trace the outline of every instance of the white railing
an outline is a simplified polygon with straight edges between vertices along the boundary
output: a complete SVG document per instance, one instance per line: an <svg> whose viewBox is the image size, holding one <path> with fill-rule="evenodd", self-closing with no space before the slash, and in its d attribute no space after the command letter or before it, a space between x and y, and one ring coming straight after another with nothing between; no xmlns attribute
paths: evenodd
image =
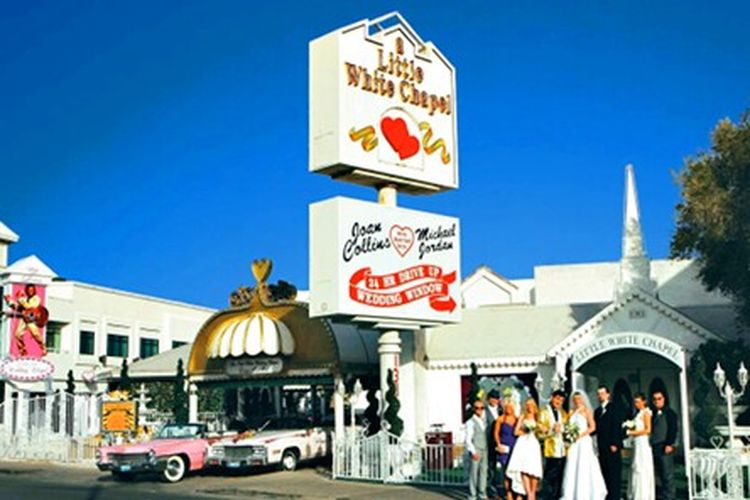
<svg viewBox="0 0 750 500"><path fill-rule="evenodd" d="M33 398L9 398L0 405L0 459L30 459L69 462L93 461L97 444L95 436L99 433L101 397L91 395L72 395L65 393L57 393Z"/></svg>
<svg viewBox="0 0 750 500"><path fill-rule="evenodd" d="M451 444L421 444L406 440L382 431L368 438L360 433L349 433L341 437L334 436L333 475L334 479L349 479L390 483L405 483L447 486L459 486L466 483L463 457L463 446Z"/></svg>
<svg viewBox="0 0 750 500"><path fill-rule="evenodd" d="M690 453L691 470L692 476L690 497L694 500L715 500L720 499L743 500L750 499L750 452L742 449L692 449Z"/></svg>

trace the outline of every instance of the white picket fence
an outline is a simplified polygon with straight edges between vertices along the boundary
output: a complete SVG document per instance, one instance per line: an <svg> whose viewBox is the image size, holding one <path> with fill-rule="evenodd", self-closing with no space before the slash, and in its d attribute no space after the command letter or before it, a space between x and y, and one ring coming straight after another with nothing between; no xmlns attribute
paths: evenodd
<svg viewBox="0 0 750 500"><path fill-rule="evenodd" d="M466 473L464 469L463 445L449 444L422 444L406 440L386 432L382 431L372 436L368 437L360 433L348 433L343 436L334 436L333 469L332 474L335 479L346 479L392 483L422 484L440 486L463 486L466 482Z"/></svg>
<svg viewBox="0 0 750 500"><path fill-rule="evenodd" d="M716 500L720 499L743 500L750 500L750 451L739 449L691 449L690 456L692 476L690 498L694 500Z"/></svg>
<svg viewBox="0 0 750 500"><path fill-rule="evenodd" d="M62 462L74 462L93 461L96 448L95 435L99 432L101 397L90 395L72 395L65 393L56 393L33 398L8 399L0 405L0 459L48 460Z"/></svg>

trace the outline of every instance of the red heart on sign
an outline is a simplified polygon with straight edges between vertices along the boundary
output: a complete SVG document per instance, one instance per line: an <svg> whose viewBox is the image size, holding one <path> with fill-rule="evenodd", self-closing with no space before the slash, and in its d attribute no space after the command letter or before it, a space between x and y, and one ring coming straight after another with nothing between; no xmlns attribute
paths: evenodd
<svg viewBox="0 0 750 500"><path fill-rule="evenodd" d="M410 135L405 121L401 118L394 119L386 117L381 120L381 130L387 141L398 154L401 160L414 156L419 150L419 140L415 137Z"/></svg>
<svg viewBox="0 0 750 500"><path fill-rule="evenodd" d="M409 227L405 226L393 225L390 230L389 237L394 248L401 257L404 257L410 250L414 243L415 239L413 230Z"/></svg>

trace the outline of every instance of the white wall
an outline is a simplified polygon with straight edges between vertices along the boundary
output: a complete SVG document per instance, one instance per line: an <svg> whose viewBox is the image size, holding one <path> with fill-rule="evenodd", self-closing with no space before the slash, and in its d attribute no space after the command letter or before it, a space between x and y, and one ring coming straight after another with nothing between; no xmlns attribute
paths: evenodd
<svg viewBox="0 0 750 500"><path fill-rule="evenodd" d="M213 309L74 282L53 282L48 288L48 308L50 312L50 321L66 323L62 330L61 353L48 353L48 358L56 367L54 377L55 387L63 386L69 369L73 369L75 378L79 381L83 372L100 366L99 357L107 354L107 334L126 335L129 340L129 362L140 356L140 338L159 339L159 353L172 349L172 341L192 342L206 319L213 313ZM91 355L80 354L80 333L83 329L95 332L95 353ZM107 365L116 371L122 363L122 358L107 356Z"/></svg>

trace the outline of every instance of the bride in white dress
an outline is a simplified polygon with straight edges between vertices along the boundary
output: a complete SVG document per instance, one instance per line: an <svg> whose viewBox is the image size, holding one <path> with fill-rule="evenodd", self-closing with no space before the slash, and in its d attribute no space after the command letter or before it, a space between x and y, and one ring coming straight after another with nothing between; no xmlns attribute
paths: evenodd
<svg viewBox="0 0 750 500"><path fill-rule="evenodd" d="M567 424L578 427L578 439L570 445L568 452L563 479L563 491L562 500L602 500L606 498L607 490L594 449L591 433L595 432L596 427L592 412L588 404L586 394L576 390L572 397L572 411Z"/></svg>
<svg viewBox="0 0 750 500"><path fill-rule="evenodd" d="M655 484L653 458L649 439L651 431L651 412L647 405L645 394L636 393L634 397L634 405L638 412L634 420L634 428L628 430L627 435L634 437L634 454L628 493L628 497L632 500L655 500Z"/></svg>

